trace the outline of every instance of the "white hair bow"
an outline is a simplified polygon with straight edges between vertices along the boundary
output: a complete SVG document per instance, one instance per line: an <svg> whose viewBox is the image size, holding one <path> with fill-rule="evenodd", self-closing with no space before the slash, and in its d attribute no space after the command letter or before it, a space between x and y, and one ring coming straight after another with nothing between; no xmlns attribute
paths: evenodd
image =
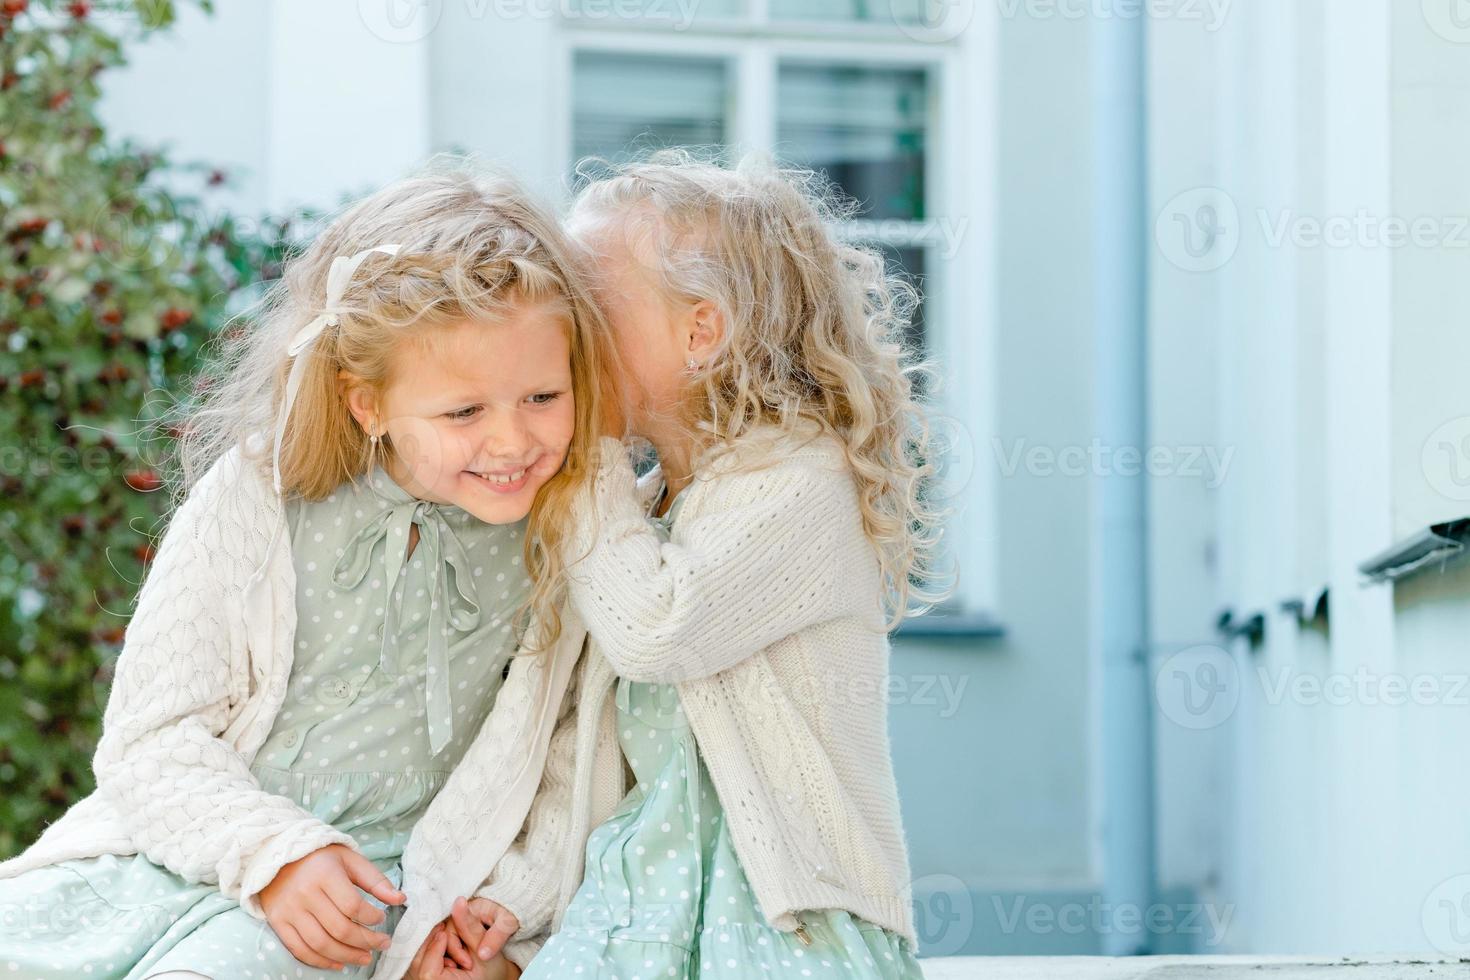
<svg viewBox="0 0 1470 980"><path fill-rule="evenodd" d="M322 312L295 334L288 345L286 354L294 359L288 378L283 402L278 415L275 433L273 453L274 486L277 493L281 493L280 454L286 426L301 384L307 360L303 355L326 327L339 325L339 307L355 272L370 255L378 253L396 257L401 247L398 243L368 248L351 256L338 256L333 259L328 274L325 302Z"/></svg>

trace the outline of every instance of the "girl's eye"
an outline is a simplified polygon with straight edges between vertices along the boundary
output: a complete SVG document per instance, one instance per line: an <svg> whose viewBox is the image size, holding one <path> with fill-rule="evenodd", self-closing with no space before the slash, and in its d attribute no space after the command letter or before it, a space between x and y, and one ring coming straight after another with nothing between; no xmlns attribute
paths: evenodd
<svg viewBox="0 0 1470 980"><path fill-rule="evenodd" d="M533 404L540 405L548 404L560 397L561 392L544 392L531 396L531 400Z"/></svg>
<svg viewBox="0 0 1470 980"><path fill-rule="evenodd" d="M460 409L450 413L446 413L446 417L455 420L463 420L471 418L480 411L480 406L476 405Z"/></svg>

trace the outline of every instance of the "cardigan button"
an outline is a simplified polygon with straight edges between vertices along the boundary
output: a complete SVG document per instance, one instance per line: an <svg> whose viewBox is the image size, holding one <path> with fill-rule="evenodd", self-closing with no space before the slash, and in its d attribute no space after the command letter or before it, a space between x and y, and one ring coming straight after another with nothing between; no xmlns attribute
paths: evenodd
<svg viewBox="0 0 1470 980"><path fill-rule="evenodd" d="M323 679L318 689L321 699L329 703L343 703L350 699L352 691L350 683L341 677L334 676Z"/></svg>
<svg viewBox="0 0 1470 980"><path fill-rule="evenodd" d="M281 742L286 746L289 747L295 746L298 742L299 736L297 732L293 730L285 734Z"/></svg>

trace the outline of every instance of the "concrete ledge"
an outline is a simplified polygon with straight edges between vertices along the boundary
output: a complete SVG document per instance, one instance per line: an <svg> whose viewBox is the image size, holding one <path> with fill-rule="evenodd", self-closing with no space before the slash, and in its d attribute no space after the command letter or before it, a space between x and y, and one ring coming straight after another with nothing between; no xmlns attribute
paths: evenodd
<svg viewBox="0 0 1470 980"><path fill-rule="evenodd" d="M1410 980L1470 978L1470 961L1408 955L1358 958L1214 956L1100 957L945 957L920 960L926 980L1142 980L1246 980L1319 980L1331 976L1350 976L1358 980Z"/></svg>

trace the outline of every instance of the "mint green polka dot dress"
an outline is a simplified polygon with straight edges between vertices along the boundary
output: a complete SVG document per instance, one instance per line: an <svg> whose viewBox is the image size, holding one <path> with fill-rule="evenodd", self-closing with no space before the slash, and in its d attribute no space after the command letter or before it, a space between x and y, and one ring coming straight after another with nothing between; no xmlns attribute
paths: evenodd
<svg viewBox="0 0 1470 980"><path fill-rule="evenodd" d="M672 684L634 682L619 677L615 690L620 745L637 781L613 815L590 834L586 848L586 874L557 931L528 966L522 980L664 980L750 980L754 978L826 978L830 980L923 980L913 949L902 937L842 910L810 910L799 916L808 941L768 926L738 860L716 791ZM676 497L668 514L653 521L667 535L683 498Z"/></svg>
<svg viewBox="0 0 1470 980"><path fill-rule="evenodd" d="M354 837L363 852L397 887L403 882L399 860L415 824L461 758L488 713L518 639L510 619L530 588L521 557L525 524L489 526L458 507L418 501L378 470L357 485L346 484L323 502L290 501L287 508L297 580L297 644L284 705L250 769L265 790L291 798L317 817ZM305 966L283 947L271 928L207 885L194 885L139 855L107 856L49 865L0 883L0 898L9 920L0 924L0 978L143 978L170 970L191 970L219 980L369 976L377 963L336 973ZM391 933L403 911L394 905L378 930ZM404 557L412 525L420 530L413 554Z"/></svg>

